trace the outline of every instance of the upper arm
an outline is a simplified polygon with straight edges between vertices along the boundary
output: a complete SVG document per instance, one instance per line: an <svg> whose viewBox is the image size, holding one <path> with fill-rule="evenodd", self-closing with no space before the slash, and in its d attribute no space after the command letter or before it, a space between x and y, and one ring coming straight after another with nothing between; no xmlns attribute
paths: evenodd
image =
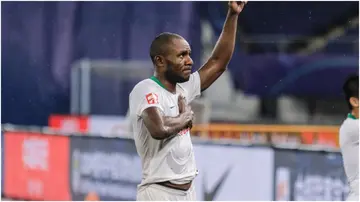
<svg viewBox="0 0 360 202"><path fill-rule="evenodd" d="M220 61L222 60L214 59L210 58L198 71L199 73L201 84L201 91L203 91L207 89L211 84L217 80L226 69L227 67L227 63Z"/></svg>
<svg viewBox="0 0 360 202"><path fill-rule="evenodd" d="M133 91L131 92L129 100L130 108L130 114L138 118L142 118L145 125L148 130L152 136L157 134L161 128L163 120L163 108L161 104L161 96L156 87L149 86L145 84L146 85L140 85L135 87Z"/></svg>
<svg viewBox="0 0 360 202"><path fill-rule="evenodd" d="M150 107L154 107L159 108L163 112L163 108L160 100L162 99L160 94L157 89L157 88L150 86L149 86L145 83L142 84L137 86L136 86L130 94L129 99L130 110L130 114L139 117L141 116L143 111L148 108Z"/></svg>
<svg viewBox="0 0 360 202"><path fill-rule="evenodd" d="M150 133L152 137L156 139L157 137L161 136L162 131L164 131L163 125L164 126L163 114L159 108L157 107L149 107L142 111L141 117L146 127Z"/></svg>

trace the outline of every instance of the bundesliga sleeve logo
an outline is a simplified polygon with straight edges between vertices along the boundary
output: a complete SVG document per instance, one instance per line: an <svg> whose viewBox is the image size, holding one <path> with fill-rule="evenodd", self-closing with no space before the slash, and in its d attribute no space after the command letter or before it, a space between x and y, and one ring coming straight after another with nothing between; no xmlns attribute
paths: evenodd
<svg viewBox="0 0 360 202"><path fill-rule="evenodd" d="M146 95L146 99L149 105L150 104L156 104L160 103L158 101L158 95L154 93L150 93Z"/></svg>

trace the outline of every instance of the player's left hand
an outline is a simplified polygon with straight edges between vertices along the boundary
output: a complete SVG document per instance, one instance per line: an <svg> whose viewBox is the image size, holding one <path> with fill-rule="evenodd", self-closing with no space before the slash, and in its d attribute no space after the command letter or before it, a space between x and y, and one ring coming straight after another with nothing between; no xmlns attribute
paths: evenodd
<svg viewBox="0 0 360 202"><path fill-rule="evenodd" d="M236 14L240 14L242 11L247 2L248 1L229 1L228 3L229 9L232 13Z"/></svg>

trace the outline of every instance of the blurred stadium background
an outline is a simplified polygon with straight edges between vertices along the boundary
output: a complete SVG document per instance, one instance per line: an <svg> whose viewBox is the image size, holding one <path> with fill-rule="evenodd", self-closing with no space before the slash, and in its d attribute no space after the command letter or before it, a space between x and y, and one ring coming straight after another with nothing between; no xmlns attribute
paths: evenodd
<svg viewBox="0 0 360 202"><path fill-rule="evenodd" d="M153 38L158 34L165 31L178 33L186 38L192 46L195 71L209 55L221 31L227 10L227 2L1 2L2 18L2 103L2 140L2 197L21 200L135 200L136 186L141 179L140 161L136 154L127 117L129 92L136 83L152 74L153 69L149 59L149 47ZM348 190L338 146L338 129L348 110L341 91L343 81L350 74L358 74L359 56L359 2L250 2L240 16L236 50L226 73L197 100L192 105L196 113L196 123L192 132L196 157L200 173L195 182L198 200L345 200Z"/></svg>

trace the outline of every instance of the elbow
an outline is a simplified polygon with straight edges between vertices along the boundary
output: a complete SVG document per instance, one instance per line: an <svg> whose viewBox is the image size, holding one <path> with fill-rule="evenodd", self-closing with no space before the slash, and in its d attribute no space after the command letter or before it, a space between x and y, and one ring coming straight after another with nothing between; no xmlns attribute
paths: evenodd
<svg viewBox="0 0 360 202"><path fill-rule="evenodd" d="M228 63L231 59L233 55L234 51L230 49L226 49L222 48L221 51L214 51L210 57L210 61L211 60L215 62L221 62Z"/></svg>
<svg viewBox="0 0 360 202"><path fill-rule="evenodd" d="M157 133L155 133L155 134L151 133L152 138L156 140L162 140L166 138L161 134Z"/></svg>
<svg viewBox="0 0 360 202"><path fill-rule="evenodd" d="M219 72L217 73L222 73L226 71L228 66L228 63L224 63L226 64L221 65L219 69Z"/></svg>
<svg viewBox="0 0 360 202"><path fill-rule="evenodd" d="M165 139L170 136L166 130L162 128L163 129L160 129L151 133L152 138L156 140L161 140Z"/></svg>
<svg viewBox="0 0 360 202"><path fill-rule="evenodd" d="M215 55L214 53L210 56L209 61L213 62L217 62L217 61L221 60L221 56L220 58L216 53Z"/></svg>

